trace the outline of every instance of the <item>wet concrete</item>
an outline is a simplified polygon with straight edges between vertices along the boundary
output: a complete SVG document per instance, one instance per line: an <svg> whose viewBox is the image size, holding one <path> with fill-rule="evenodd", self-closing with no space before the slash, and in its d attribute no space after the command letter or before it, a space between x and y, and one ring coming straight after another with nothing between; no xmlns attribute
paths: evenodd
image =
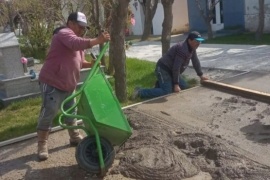
<svg viewBox="0 0 270 180"><path fill-rule="evenodd" d="M234 76L236 77L231 78L221 81L221 82L240 87L254 90L262 92L269 93L270 95L270 86L268 82L269 82L270 78L270 73L268 72L248 72L240 75Z"/></svg>

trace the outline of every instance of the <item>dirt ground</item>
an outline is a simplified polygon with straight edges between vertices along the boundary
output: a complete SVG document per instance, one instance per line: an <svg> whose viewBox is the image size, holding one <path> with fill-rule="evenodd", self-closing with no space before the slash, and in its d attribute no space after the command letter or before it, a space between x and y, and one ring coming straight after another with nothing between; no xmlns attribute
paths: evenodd
<svg viewBox="0 0 270 180"><path fill-rule="evenodd" d="M88 173L79 167L74 156L75 148L69 146L67 130L51 133L49 140L49 150L50 156L47 161L39 162L36 157L36 138L10 145L0 148L0 179L16 180L20 179L33 180L60 180L64 179L77 180L85 179L124 180L131 179L150 180L211 180L265 180L270 179L269 143L270 127L269 123L270 105L241 97L212 90L202 87L198 87L180 93L123 109L133 130L133 134L118 151L113 165L103 179ZM222 79L233 76L239 72L215 70L208 69L207 74L214 79Z"/></svg>

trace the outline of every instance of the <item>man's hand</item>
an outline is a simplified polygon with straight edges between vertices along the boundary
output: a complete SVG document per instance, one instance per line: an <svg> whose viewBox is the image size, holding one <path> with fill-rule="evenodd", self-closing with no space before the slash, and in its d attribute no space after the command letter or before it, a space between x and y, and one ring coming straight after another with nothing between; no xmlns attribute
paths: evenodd
<svg viewBox="0 0 270 180"><path fill-rule="evenodd" d="M104 32L103 32L98 36L98 40L101 44L102 43L106 42L110 40L110 34L106 31Z"/></svg>
<svg viewBox="0 0 270 180"><path fill-rule="evenodd" d="M175 84L174 87L174 92L180 92L181 90L182 89L178 86L180 85Z"/></svg>
<svg viewBox="0 0 270 180"><path fill-rule="evenodd" d="M90 48L96 45L101 44L110 40L110 34L106 31L104 32L103 32L97 37L93 39L88 39L90 40L89 44L89 48Z"/></svg>
<svg viewBox="0 0 270 180"><path fill-rule="evenodd" d="M201 77L200 75L200 81L201 83L206 80L208 80L208 78L202 75Z"/></svg>

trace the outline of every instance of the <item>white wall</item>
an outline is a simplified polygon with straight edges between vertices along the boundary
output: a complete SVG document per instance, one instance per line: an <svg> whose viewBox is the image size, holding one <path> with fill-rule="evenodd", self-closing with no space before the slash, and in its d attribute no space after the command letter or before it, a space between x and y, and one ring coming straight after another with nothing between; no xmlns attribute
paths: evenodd
<svg viewBox="0 0 270 180"><path fill-rule="evenodd" d="M162 25L164 17L164 12L163 7L161 3L158 3L158 5L156 11L156 12L152 21L153 25L153 35L161 35L162 33Z"/></svg>
<svg viewBox="0 0 270 180"><path fill-rule="evenodd" d="M189 0L174 0L173 9L173 22L172 33L186 32L189 31L189 23L188 12L188 8L187 1Z"/></svg>
<svg viewBox="0 0 270 180"><path fill-rule="evenodd" d="M245 26L246 30L254 32L257 30L258 22L259 17L258 16L259 10L258 12L259 6L259 4L257 0L245 0L245 16L244 14L245 20ZM266 32L270 32L270 0L265 0L265 18L264 31Z"/></svg>
<svg viewBox="0 0 270 180"><path fill-rule="evenodd" d="M142 35L143 31L144 17L143 9L142 8L140 4L137 0L131 0L130 5L132 11L134 15L135 21L135 26L132 26L131 29L132 32L130 32L134 35Z"/></svg>

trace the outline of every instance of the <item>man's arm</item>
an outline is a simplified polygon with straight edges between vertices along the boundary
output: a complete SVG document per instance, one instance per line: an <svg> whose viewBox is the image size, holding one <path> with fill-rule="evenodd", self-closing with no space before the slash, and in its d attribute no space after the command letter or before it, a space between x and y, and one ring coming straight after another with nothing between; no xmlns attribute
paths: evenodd
<svg viewBox="0 0 270 180"><path fill-rule="evenodd" d="M200 62L197 55L196 51L195 51L192 56L191 61L192 59L192 64L198 76L200 77L201 81L208 80L208 78L204 76L203 75L201 68Z"/></svg>
<svg viewBox="0 0 270 180"><path fill-rule="evenodd" d="M192 62L192 64L198 76L202 76L203 74L201 70L201 67L199 59L198 59L196 51L195 50L191 58Z"/></svg>
<svg viewBox="0 0 270 180"><path fill-rule="evenodd" d="M76 36L70 29L66 28L57 33L57 35L60 41L66 46L71 49L75 51L87 49L92 47L98 44L101 44L109 40L110 40L110 36L108 32L104 32L101 34L96 38L92 39L88 38L84 38Z"/></svg>
<svg viewBox="0 0 270 180"><path fill-rule="evenodd" d="M94 62L93 61L89 62L87 61L83 61L82 64L82 68L91 68L93 66Z"/></svg>

